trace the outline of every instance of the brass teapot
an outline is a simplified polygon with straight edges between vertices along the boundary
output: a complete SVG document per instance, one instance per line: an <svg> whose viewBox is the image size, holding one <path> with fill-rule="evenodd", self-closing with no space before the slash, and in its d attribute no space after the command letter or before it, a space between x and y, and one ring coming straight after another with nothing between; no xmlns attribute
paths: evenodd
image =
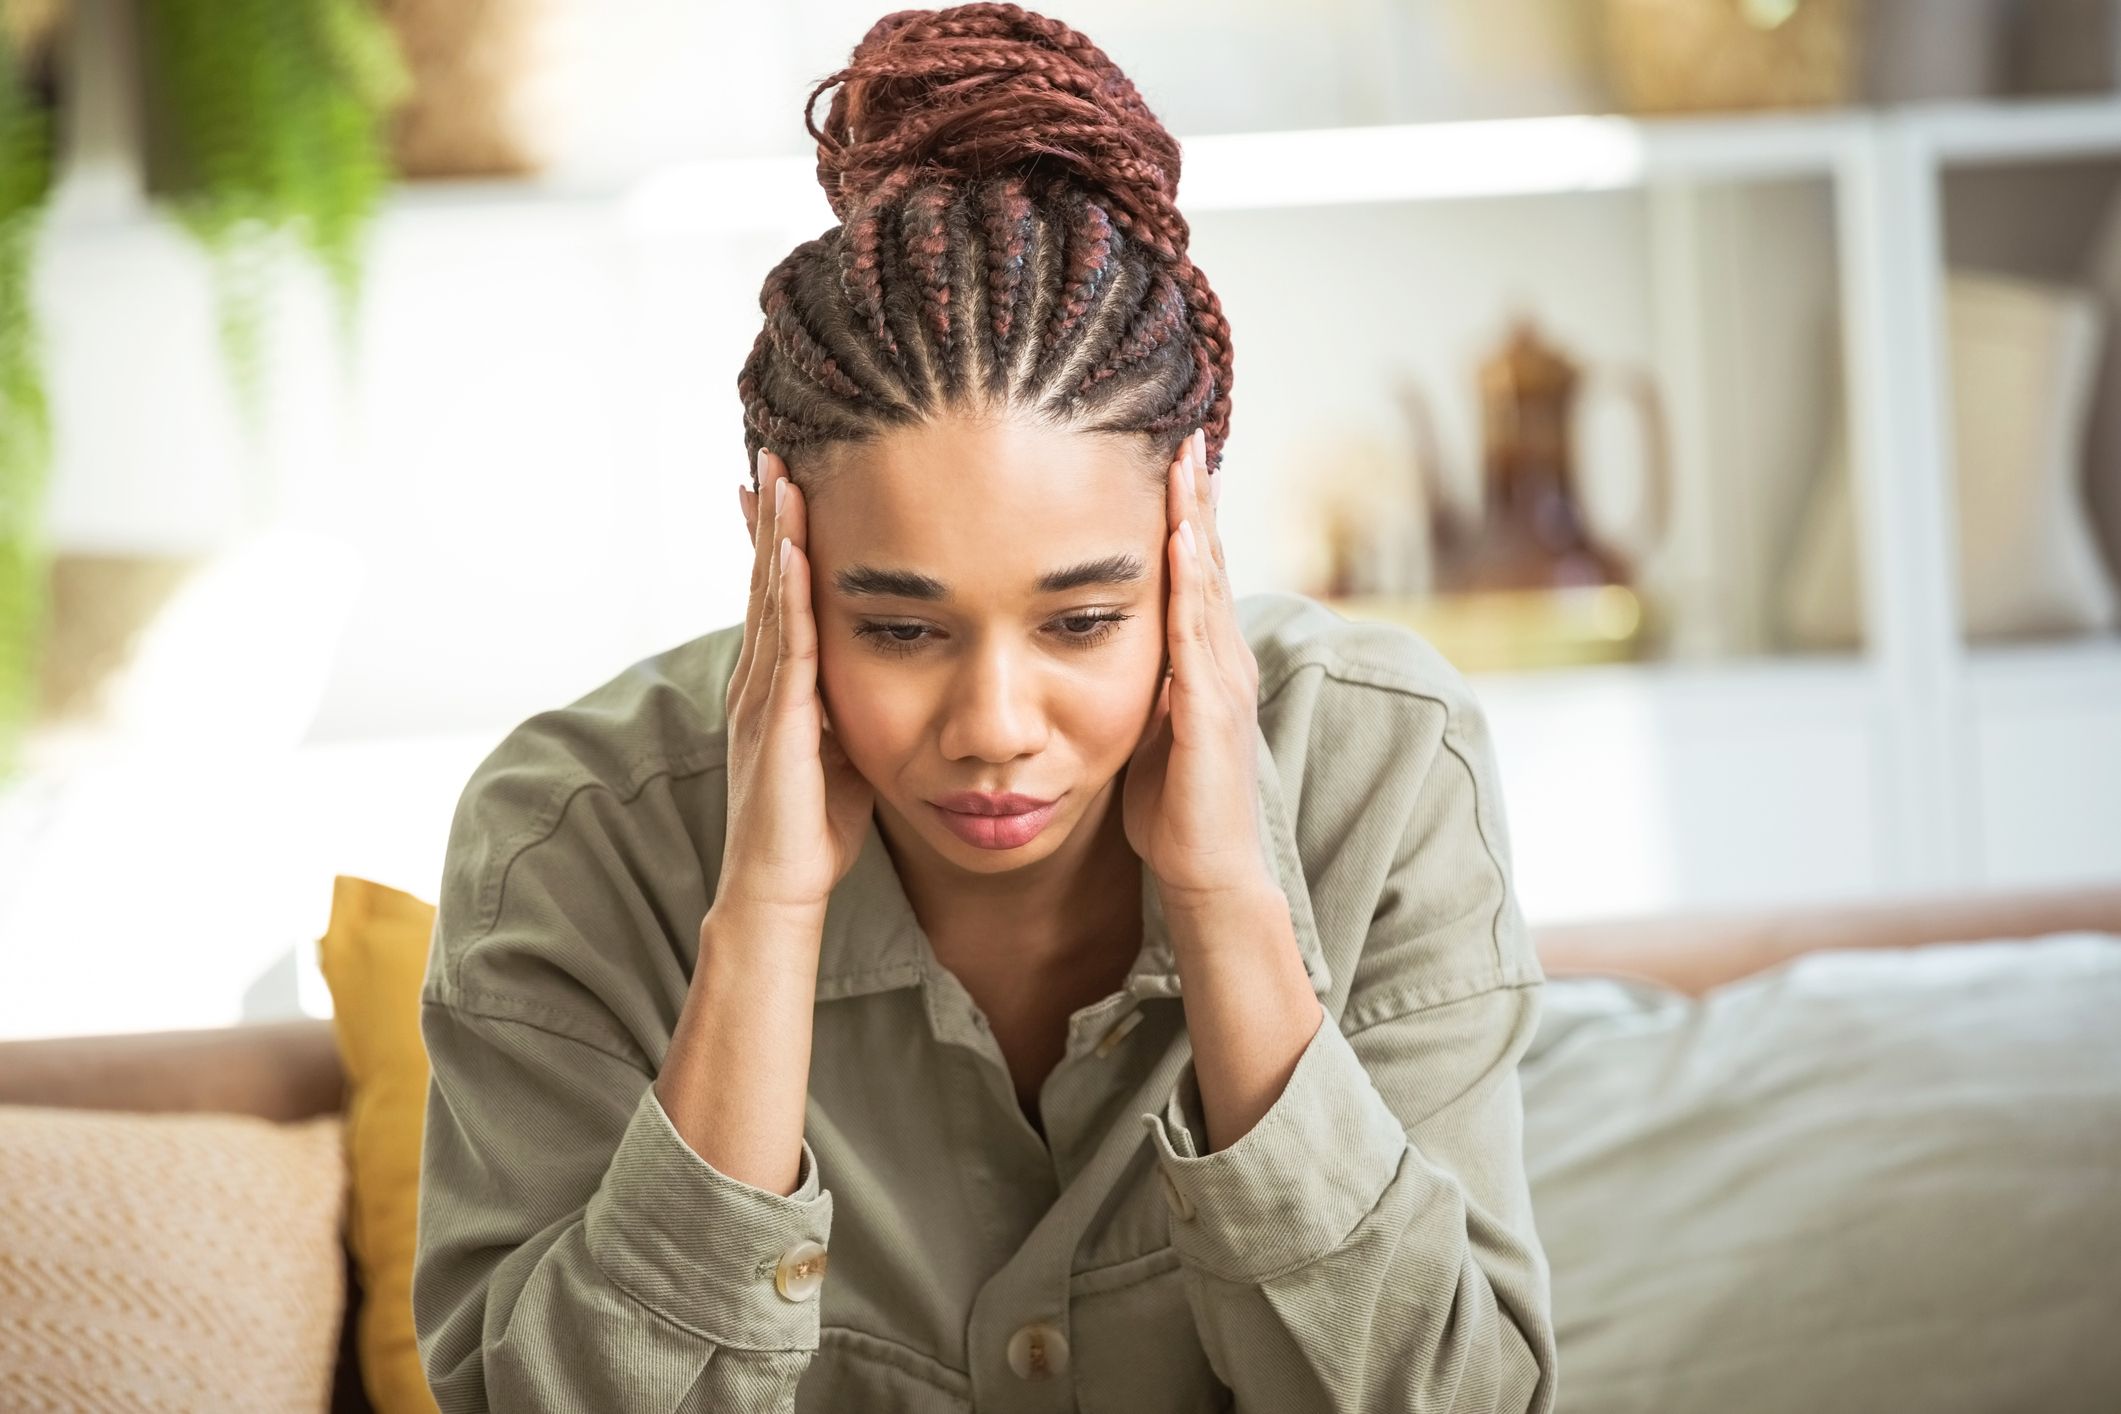
<svg viewBox="0 0 2121 1414"><path fill-rule="evenodd" d="M1528 316L1518 316L1504 345L1479 368L1482 438L1481 506L1477 515L1464 512L1446 494L1433 461L1426 464L1435 593L1561 589L1632 584L1634 566L1591 534L1573 435L1579 398L1588 383L1584 369L1543 337ZM1667 532L1670 495L1668 454L1661 405L1647 375L1622 369L1615 376L1643 422L1647 526L1634 539L1652 546Z"/></svg>
<svg viewBox="0 0 2121 1414"><path fill-rule="evenodd" d="M1545 339L1529 316L1519 315L1502 346L1478 368L1482 467L1478 508L1462 507L1444 483L1430 409L1419 387L1405 384L1401 394L1415 427L1420 487L1428 507L1429 595L1421 599L1376 595L1342 601L1345 613L1392 619L1417 628L1463 669L1500 670L1644 657L1661 633L1662 621L1634 584L1635 566L1621 550L1592 533L1582 488L1576 429L1590 390L1619 392L1640 423L1645 510L1633 543L1654 547L1668 530L1670 491L1669 453L1661 402L1648 374L1627 368L1588 370Z"/></svg>

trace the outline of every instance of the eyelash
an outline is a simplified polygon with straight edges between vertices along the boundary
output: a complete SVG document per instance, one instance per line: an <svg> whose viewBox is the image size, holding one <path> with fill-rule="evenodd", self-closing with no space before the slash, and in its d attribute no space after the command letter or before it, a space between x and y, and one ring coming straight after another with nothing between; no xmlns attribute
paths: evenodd
<svg viewBox="0 0 2121 1414"><path fill-rule="evenodd" d="M857 623L854 629L856 636L871 639L878 651L891 655L906 656L918 651L924 639L901 639L890 636L894 629L926 629L927 625L865 620ZM1109 611L1065 616L1056 622L1067 624L1090 622L1099 625L1094 631L1086 633L1065 633L1060 635L1070 647L1083 647L1100 643L1117 630L1117 625L1134 616L1128 613Z"/></svg>

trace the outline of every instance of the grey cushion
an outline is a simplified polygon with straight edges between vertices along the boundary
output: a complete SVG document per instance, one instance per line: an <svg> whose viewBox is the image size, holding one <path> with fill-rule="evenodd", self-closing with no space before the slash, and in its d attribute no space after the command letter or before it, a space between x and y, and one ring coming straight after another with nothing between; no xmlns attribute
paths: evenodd
<svg viewBox="0 0 2121 1414"><path fill-rule="evenodd" d="M2121 936L2069 932L2033 940L1810 954L1693 999L1648 983L1557 978L1547 984L1540 1030L1523 1061L1527 1158L1541 1238L1551 1259L1560 1350L1559 1408L1577 1414L1611 1411L2088 1411L2121 1411Z"/></svg>

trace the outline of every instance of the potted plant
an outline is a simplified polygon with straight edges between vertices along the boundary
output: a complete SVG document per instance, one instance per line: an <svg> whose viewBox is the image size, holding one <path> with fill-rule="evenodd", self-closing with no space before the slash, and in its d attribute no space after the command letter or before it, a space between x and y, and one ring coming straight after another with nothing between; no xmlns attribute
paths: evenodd
<svg viewBox="0 0 2121 1414"><path fill-rule="evenodd" d="M221 344L246 424L255 432L261 407L263 347L270 277L284 248L293 242L320 263L335 292L342 351L350 348L355 330L368 226L393 175L389 155L389 115L410 91L410 79L390 30L367 0L142 0L148 190L203 244L212 259Z"/></svg>
<svg viewBox="0 0 2121 1414"><path fill-rule="evenodd" d="M15 774L26 726L34 712L41 645L46 624L48 552L42 536L42 509L51 453L49 409L40 370L38 332L31 300L31 269L40 223L51 189L56 78L48 41L56 25L52 11L21 5L0 5L0 780Z"/></svg>

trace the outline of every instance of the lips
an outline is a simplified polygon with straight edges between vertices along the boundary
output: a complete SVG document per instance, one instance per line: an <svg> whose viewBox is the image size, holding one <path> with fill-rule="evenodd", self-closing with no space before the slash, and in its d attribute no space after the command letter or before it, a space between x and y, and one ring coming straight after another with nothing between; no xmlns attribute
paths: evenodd
<svg viewBox="0 0 2121 1414"><path fill-rule="evenodd" d="M1023 814L1051 804L1054 800L1015 793L992 794L967 791L950 793L936 798L932 802L942 808L964 814L986 816L1001 816Z"/></svg>
<svg viewBox="0 0 2121 1414"><path fill-rule="evenodd" d="M943 825L965 842L981 849L1002 850L1019 848L1037 836L1054 815L1058 802L1015 793L991 794L976 792L955 792L930 801Z"/></svg>

